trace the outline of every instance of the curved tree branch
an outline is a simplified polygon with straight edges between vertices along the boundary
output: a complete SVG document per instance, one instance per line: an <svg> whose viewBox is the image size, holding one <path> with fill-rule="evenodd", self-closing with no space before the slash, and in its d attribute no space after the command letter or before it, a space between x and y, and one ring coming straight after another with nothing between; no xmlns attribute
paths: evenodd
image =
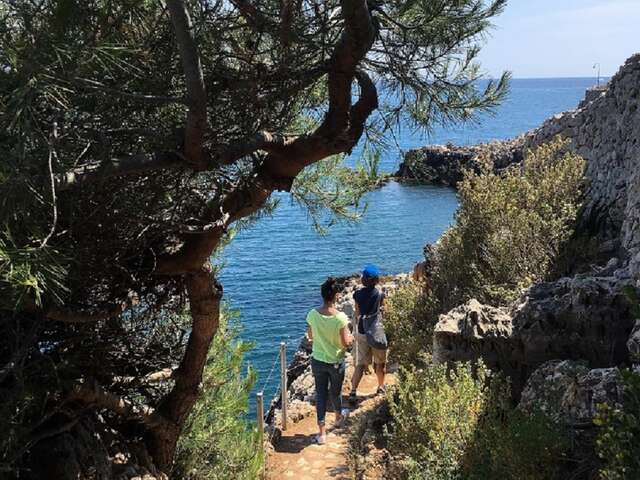
<svg viewBox="0 0 640 480"><path fill-rule="evenodd" d="M330 102L328 111L322 124L311 134L297 137L281 138L276 142L263 147L269 154L250 179L211 203L205 216L205 223L216 226L205 232L190 236L177 252L160 258L155 273L162 275L180 275L199 270L217 246L228 227L234 222L255 212L261 208L274 190L289 190L294 178L307 166L329 156L344 152L350 152L362 135L367 118L378 106L377 93L374 83L365 73L356 71L358 63L363 60L375 37L375 30L364 0L355 1L343 0L345 31L333 55L329 74ZM361 91L359 100L351 106L351 86L354 78L357 78Z"/></svg>
<svg viewBox="0 0 640 480"><path fill-rule="evenodd" d="M112 159L106 162L87 164L69 171L63 174L58 174L54 176L56 191L63 191L116 177L149 174L158 170L184 168L190 166L184 163L184 157L176 152L156 152L149 154L142 154ZM231 164L257 151L280 152L296 138L259 131L251 138L220 146L209 155L210 159L207 169L214 169L218 167Z"/></svg>
<svg viewBox="0 0 640 480"><path fill-rule="evenodd" d="M197 170L206 169L206 163L204 147L204 139L207 128L207 113L206 109L207 99L203 73L200 59L193 33L193 26L188 11L182 0L168 0L167 4L174 29L182 62L185 78L189 108L187 118L184 150L187 161Z"/></svg>
<svg viewBox="0 0 640 480"><path fill-rule="evenodd" d="M121 158L115 158L108 161L97 164L88 164L55 176L55 183L57 191L64 191L81 185L93 183L106 180L113 177L144 174L153 171L163 169L177 168L184 166L183 157L175 152L155 152L157 153L134 155Z"/></svg>
<svg viewBox="0 0 640 480"><path fill-rule="evenodd" d="M94 380L85 380L74 385L70 393L65 400L70 401L78 401L87 404L92 404L111 411L125 418L138 420L149 428L156 428L165 423L167 421L160 416L150 406L138 406L123 398L106 390Z"/></svg>

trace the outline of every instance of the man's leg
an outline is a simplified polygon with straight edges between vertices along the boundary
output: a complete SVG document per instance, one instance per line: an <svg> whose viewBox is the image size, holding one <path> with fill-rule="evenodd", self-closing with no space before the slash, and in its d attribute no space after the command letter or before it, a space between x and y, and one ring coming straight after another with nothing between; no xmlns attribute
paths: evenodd
<svg viewBox="0 0 640 480"><path fill-rule="evenodd" d="M352 379L351 397L355 397L358 387L366 367L371 361L371 348L366 341L366 337L358 335L356 336L357 350L355 360L355 367Z"/></svg>
<svg viewBox="0 0 640 480"><path fill-rule="evenodd" d="M374 367L376 374L379 388L383 388L385 384L386 364L386 363L375 364L374 362Z"/></svg>
<svg viewBox="0 0 640 480"><path fill-rule="evenodd" d="M378 383L378 391L384 390L386 369L387 357L387 350L383 350L373 349L374 368L376 375Z"/></svg>
<svg viewBox="0 0 640 480"><path fill-rule="evenodd" d="M352 384L351 393L355 394L357 392L357 388L362 378L365 366L363 365L356 365L352 377Z"/></svg>

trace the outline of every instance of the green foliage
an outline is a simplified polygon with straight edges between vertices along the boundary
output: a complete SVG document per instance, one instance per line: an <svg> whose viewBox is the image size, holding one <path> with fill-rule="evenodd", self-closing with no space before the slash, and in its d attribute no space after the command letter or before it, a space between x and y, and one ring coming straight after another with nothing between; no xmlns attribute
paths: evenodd
<svg viewBox="0 0 640 480"><path fill-rule="evenodd" d="M456 216L456 224L444 234L437 248L433 278L434 292L444 308L448 309L473 297L487 303L502 304L513 299L521 289L546 276L561 247L570 238L581 203L585 161L573 153L566 153L565 142L557 140L530 151L522 167L512 168L502 174L467 175L459 187L460 206Z"/></svg>
<svg viewBox="0 0 640 480"><path fill-rule="evenodd" d="M379 172L379 154L370 154L363 156L354 169L344 165L344 156L340 155L333 156L316 163L306 168L295 180L291 191L292 199L307 210L315 228L320 233L326 233L328 228L339 221L358 221L366 210L366 204L360 206L363 195L379 185L382 178Z"/></svg>
<svg viewBox="0 0 640 480"><path fill-rule="evenodd" d="M57 366L33 347L31 342L42 329L42 323L23 318L18 314L4 314L0 311L0 337L13 347L11 361L2 365L0 372L0 429L0 479L7 472L21 473L18 467L22 455L33 445L33 441L46 423L56 415L56 409L50 410L51 392L60 388L60 378ZM6 353L0 348L0 354Z"/></svg>
<svg viewBox="0 0 640 480"><path fill-rule="evenodd" d="M410 365L418 363L425 353L431 351L433 328L434 324L432 320L436 306L433 297L428 294L424 285L418 282L412 281L401 285L385 299L384 310L384 320L385 330L393 347L390 351L391 357L402 365Z"/></svg>
<svg viewBox="0 0 640 480"><path fill-rule="evenodd" d="M476 435L476 442L472 448L466 463L467 480L501 479L510 480L547 480L559 478L563 469L569 447L569 443L567 435L543 413L537 412L530 415L517 410L507 410L498 415L494 412L489 412L487 417L481 423L481 427Z"/></svg>
<svg viewBox="0 0 640 480"><path fill-rule="evenodd" d="M503 74L498 81L489 81L483 90L478 90L478 82L484 75L477 62L479 52L478 39L482 38L491 26L492 18L501 13L506 4L506 0L460 0L453 2L446 0L415 0L407 1L395 0L390 3L387 14L380 17L381 27L380 51L385 61L372 61L373 68L388 88L397 94L383 100L381 107L382 115L388 123L400 116L417 126L429 130L436 124L446 125L472 119L476 115L501 103L508 92L509 74ZM428 46L424 51L416 52L404 47L414 43ZM452 50L450 44L452 35L461 37L462 41ZM402 61L405 55L411 55L415 62L411 67ZM440 63L439 58L456 51L450 61ZM396 102L405 105L406 109L397 109ZM423 70L432 71L432 75L424 75ZM434 69L434 62L439 65Z"/></svg>
<svg viewBox="0 0 640 480"><path fill-rule="evenodd" d="M228 479L251 480L257 478L264 461L260 439L255 425L247 426L245 419L248 409L248 397L255 380L255 374L250 370L247 376L243 375L243 356L252 345L237 339L238 329L233 318L227 312L222 318L220 329L215 338L209 354L202 387L203 394L196 404L179 441L174 475L178 478L193 480L224 480Z"/></svg>
<svg viewBox="0 0 640 480"><path fill-rule="evenodd" d="M470 365L458 364L448 373L446 365L436 365L423 370L403 370L395 395L391 397L390 408L393 418L394 431L390 444L393 452L400 452L409 457L408 477L413 479L426 478L433 480L462 478L462 467L468 445L472 442L485 404L486 394L484 383L487 372L481 367L478 372L478 380L474 379L473 373Z"/></svg>
<svg viewBox="0 0 640 480"><path fill-rule="evenodd" d="M429 279L428 284L410 284L399 289L388 299L385 314L385 325L393 339L393 355L406 366L420 361L423 352L430 352L432 332L439 315L474 297L482 302L501 305L509 302L525 287L549 275L559 252L571 238L582 197L584 159L565 151L565 143L557 139L530 152L522 168L513 168L501 174L467 174L459 189L460 206L456 216L456 223L446 231L436 246L427 254Z"/></svg>
<svg viewBox="0 0 640 480"><path fill-rule="evenodd" d="M548 480L554 478L559 471L567 443L563 433L543 414L528 416L511 408L508 384L498 376L491 377L483 365L473 368L470 364L456 364L450 371L446 365L435 365L423 370L403 370L395 395L391 396L390 405L393 421L389 442L393 454L404 456L402 476L410 479L459 480L503 479L508 480Z"/></svg>
<svg viewBox="0 0 640 480"><path fill-rule="evenodd" d="M637 289L629 285L624 288L624 293L628 299L631 304L631 312L633 317L640 320L640 296L638 293Z"/></svg>
<svg viewBox="0 0 640 480"><path fill-rule="evenodd" d="M600 471L600 478L607 480L630 480L640 478L640 375L627 370L622 372L624 388L624 396L622 408L604 404L598 405L598 412L594 421L599 428L596 446L597 455L603 461L603 466Z"/></svg>
<svg viewBox="0 0 640 480"><path fill-rule="evenodd" d="M56 250L46 246L29 246L21 248L15 245L11 236L8 232L0 232L0 308L12 310L22 306L24 300L29 300L40 306L44 297L60 302L67 291L64 281L67 271L61 261L65 261Z"/></svg>

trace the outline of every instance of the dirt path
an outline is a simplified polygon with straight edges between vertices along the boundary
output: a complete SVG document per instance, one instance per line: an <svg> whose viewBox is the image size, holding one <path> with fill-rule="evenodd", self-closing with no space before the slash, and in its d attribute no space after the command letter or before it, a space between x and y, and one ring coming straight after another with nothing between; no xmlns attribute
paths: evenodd
<svg viewBox="0 0 640 480"><path fill-rule="evenodd" d="M317 431L315 408L310 404L308 413L302 420L289 426L288 430L284 432L267 460L266 478L270 480L288 479L303 480L319 480L323 479L344 480L350 479L347 455L351 419L343 430L332 427L334 413L327 413L327 441L325 445L318 445L314 442ZM352 410L352 414L356 415L373 407L380 398L375 396L377 385L375 374L364 375L358 391L360 399L356 408L345 403ZM349 367L343 390L343 397L345 401L349 390L351 369ZM392 384L395 379L395 375L389 375L387 383Z"/></svg>

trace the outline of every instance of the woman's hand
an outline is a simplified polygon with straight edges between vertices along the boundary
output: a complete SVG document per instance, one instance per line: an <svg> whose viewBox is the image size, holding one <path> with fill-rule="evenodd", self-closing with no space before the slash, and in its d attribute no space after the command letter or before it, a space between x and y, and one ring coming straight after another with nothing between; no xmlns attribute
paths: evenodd
<svg viewBox="0 0 640 480"><path fill-rule="evenodd" d="M340 339L342 344L344 348L347 348L353 341L353 337L349 331L348 326L344 326L340 331Z"/></svg>

